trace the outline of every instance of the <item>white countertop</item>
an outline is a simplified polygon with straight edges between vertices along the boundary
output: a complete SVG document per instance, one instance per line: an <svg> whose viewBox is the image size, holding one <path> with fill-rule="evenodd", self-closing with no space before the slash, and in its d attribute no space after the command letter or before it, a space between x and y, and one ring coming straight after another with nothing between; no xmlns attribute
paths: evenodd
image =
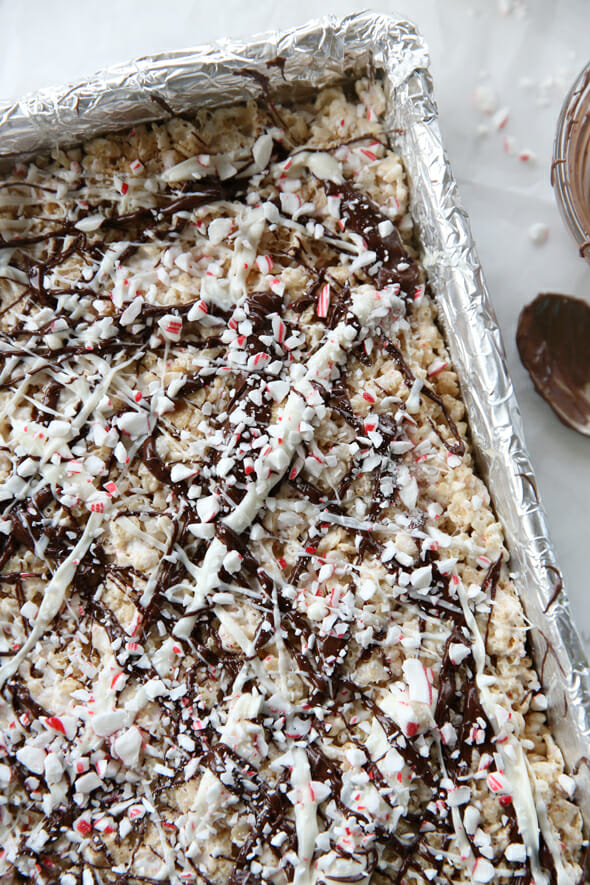
<svg viewBox="0 0 590 885"><path fill-rule="evenodd" d="M590 541L590 440L563 426L537 394L519 360L515 344L516 323L521 308L542 291L556 291L590 299L590 267L578 257L576 246L559 218L549 181L552 144L559 108L572 81L588 59L586 0L425 0L399 0L395 5L374 1L371 9L413 19L429 43L435 87L446 146L472 226L492 300L501 328L539 488L579 630L590 654L590 607L584 596L590 585L586 548ZM14 100L31 90L81 79L102 67L142 55L205 43L223 37L246 37L265 30L289 27L328 13L343 15L364 8L343 0L326 0L320 6L312 0L301 0L296 4L226 0L225 4L179 0L166 4L140 0L103 0L98 4L61 0L12 3L0 0L0 101ZM544 245L534 245L528 230L537 223L546 224L550 235ZM486 97L509 116L504 127L481 107ZM479 87L479 102L473 99Z"/></svg>

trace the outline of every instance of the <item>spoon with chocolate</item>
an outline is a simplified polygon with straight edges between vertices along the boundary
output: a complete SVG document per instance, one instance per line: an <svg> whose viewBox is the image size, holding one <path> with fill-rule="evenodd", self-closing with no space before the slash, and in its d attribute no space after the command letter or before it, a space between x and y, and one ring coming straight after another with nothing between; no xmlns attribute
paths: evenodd
<svg viewBox="0 0 590 885"><path fill-rule="evenodd" d="M590 436L590 304L581 299L554 293L542 293L522 310L519 319L516 339L521 361L529 373L537 391L550 405L562 422L583 434Z"/></svg>

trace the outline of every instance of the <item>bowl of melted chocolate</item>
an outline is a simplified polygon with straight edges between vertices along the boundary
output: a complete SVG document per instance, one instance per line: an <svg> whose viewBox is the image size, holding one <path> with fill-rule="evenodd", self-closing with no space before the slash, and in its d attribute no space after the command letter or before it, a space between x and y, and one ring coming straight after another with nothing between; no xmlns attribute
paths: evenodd
<svg viewBox="0 0 590 885"><path fill-rule="evenodd" d="M580 73L567 95L560 112L554 144L551 178L559 208L566 223L578 244L581 256L590 261L590 63Z"/></svg>

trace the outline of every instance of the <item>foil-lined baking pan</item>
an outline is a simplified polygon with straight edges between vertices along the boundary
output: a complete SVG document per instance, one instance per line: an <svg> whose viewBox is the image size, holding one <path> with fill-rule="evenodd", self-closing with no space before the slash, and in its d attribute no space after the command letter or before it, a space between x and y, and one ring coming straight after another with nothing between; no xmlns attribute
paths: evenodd
<svg viewBox="0 0 590 885"><path fill-rule="evenodd" d="M452 359L459 375L476 456L506 534L512 575L525 607L536 662L548 700L554 734L577 781L577 799L588 825L590 812L590 673L563 588L523 436L521 417L507 369L499 330L488 295L470 229L442 143L425 45L412 23L363 12L343 19L328 18L282 34L267 34L248 43L222 41L215 46L148 57L101 72L83 83L69 87L43 90L12 105L0 105L0 165L7 166L38 152L165 116L170 110L179 113L242 101L268 89L277 99L309 91L369 67L383 76L388 100L387 124L393 145L403 157L411 185L411 211L417 225L430 284L436 296Z"/></svg>

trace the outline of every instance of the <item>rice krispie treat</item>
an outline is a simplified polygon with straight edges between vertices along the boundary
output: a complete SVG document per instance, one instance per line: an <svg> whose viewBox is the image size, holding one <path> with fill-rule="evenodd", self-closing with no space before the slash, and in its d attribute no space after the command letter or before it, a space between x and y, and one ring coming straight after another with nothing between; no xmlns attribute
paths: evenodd
<svg viewBox="0 0 590 885"><path fill-rule="evenodd" d="M575 883L580 877L581 818L544 714L546 702L529 655L525 617L508 575L501 529L472 462L462 401L415 248L404 170L380 123L385 101L379 85L360 80L354 90L328 89L299 109L254 103L143 127L17 166L0 186L0 656L0 835L2 880L91 885L160 882L213 885L460 882Z"/></svg>

